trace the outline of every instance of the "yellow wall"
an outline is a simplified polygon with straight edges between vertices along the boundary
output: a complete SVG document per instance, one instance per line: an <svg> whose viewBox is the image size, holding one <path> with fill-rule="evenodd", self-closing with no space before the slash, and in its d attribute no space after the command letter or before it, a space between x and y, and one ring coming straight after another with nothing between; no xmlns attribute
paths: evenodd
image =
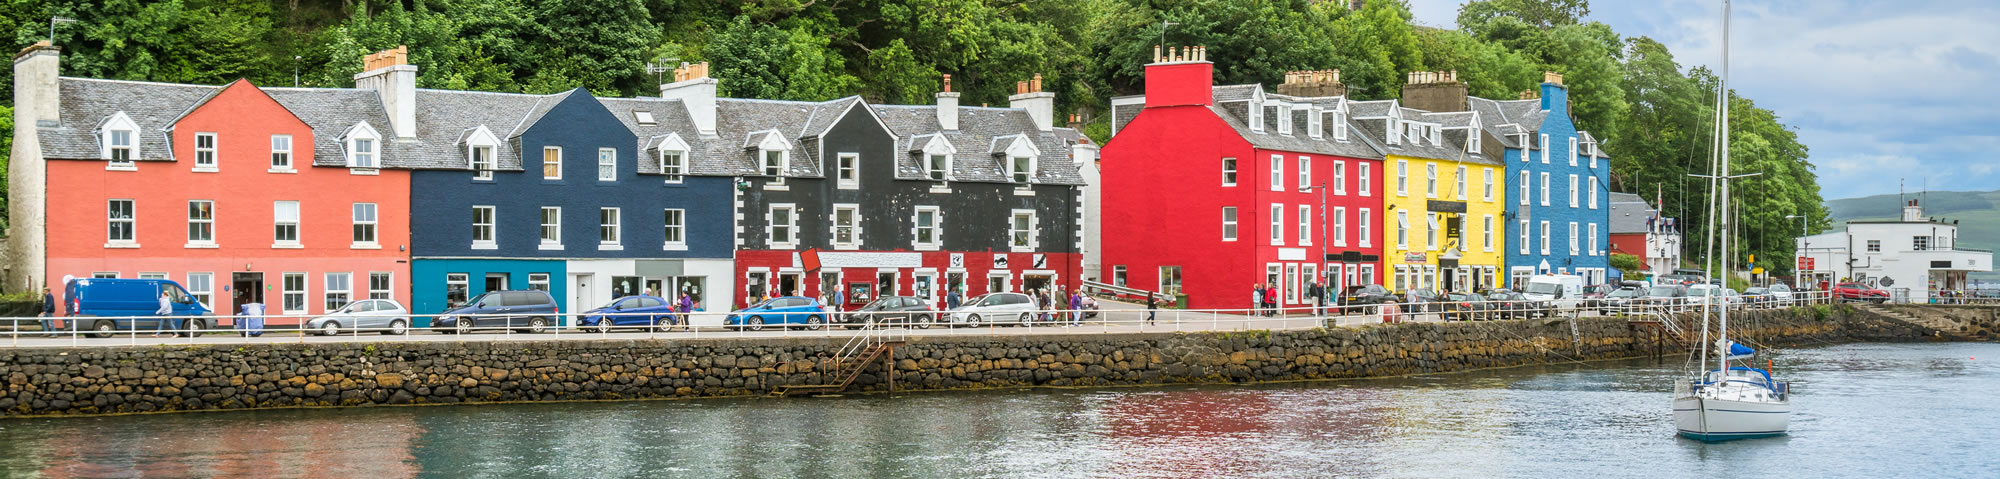
<svg viewBox="0 0 2000 479"><path fill-rule="evenodd" d="M1409 288L1412 284L1400 283L1396 271L1399 266L1438 266L1438 258L1453 242L1443 231L1448 213L1436 213L1438 228L1436 246L1433 250L1428 243L1430 225L1426 218L1429 200L1462 201L1467 205L1460 239L1465 243L1459 262L1461 268L1479 267L1485 277L1476 283L1485 287L1498 287L1493 275L1505 276L1504 254L1507 222L1503 215L1506 198L1506 173L1505 166L1395 155L1389 155L1384 164L1384 210L1382 234L1385 247L1382 272L1384 285L1398 291ZM1398 212L1405 215L1408 225L1406 242L1398 243ZM1435 165L1437 178L1434 197L1430 194L1428 166ZM1458 184L1458 167L1466 167L1464 195L1461 200ZM1486 169L1492 169L1492 191L1490 201L1486 196ZM1492 219L1491 247L1487 247L1485 218L1490 215ZM1425 253L1422 263L1406 262L1408 253ZM1442 290L1443 280L1433 275L1433 288ZM1399 178L1407 178L1407 188L1399 188ZM1407 164L1406 175L1398 175L1399 167Z"/></svg>

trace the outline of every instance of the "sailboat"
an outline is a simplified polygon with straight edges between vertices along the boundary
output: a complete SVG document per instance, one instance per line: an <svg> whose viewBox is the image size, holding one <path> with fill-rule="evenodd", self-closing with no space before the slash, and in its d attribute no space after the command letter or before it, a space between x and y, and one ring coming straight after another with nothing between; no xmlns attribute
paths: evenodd
<svg viewBox="0 0 2000 479"><path fill-rule="evenodd" d="M1759 369L1753 365L1732 365L1732 361L1754 358L1756 350L1729 340L1729 305L1704 302L1701 339L1696 345L1699 359L1688 376L1677 381L1674 389L1673 416L1680 436L1703 441L1717 441L1782 435L1787 433L1791 408L1788 383L1775 380L1768 369ZM1708 254L1713 259L1719 231L1728 232L1728 214L1716 214L1716 208L1730 206L1730 175L1728 62L1730 3L1724 0L1723 49L1712 163L1714 174L1706 176L1711 183ZM1721 248L1720 265L1710 270L1711 280L1715 279L1715 270L1720 270L1725 278L1730 273L1731 238L1725 233L1720 235ZM1709 318L1717 319L1715 342L1709 343ZM1708 356L1712 346L1717 360L1711 368Z"/></svg>

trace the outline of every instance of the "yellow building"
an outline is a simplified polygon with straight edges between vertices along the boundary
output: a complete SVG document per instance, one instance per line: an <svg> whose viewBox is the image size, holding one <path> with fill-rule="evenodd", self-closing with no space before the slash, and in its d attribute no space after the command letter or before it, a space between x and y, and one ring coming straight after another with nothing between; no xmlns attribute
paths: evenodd
<svg viewBox="0 0 2000 479"><path fill-rule="evenodd" d="M1506 177L1504 157L1483 152L1486 141L1474 112L1434 113L1400 107L1394 99L1350 104L1363 132L1382 142L1386 150L1383 180L1384 215L1383 224L1385 286L1397 291L1420 288L1442 291L1477 291L1501 285L1504 268Z"/></svg>

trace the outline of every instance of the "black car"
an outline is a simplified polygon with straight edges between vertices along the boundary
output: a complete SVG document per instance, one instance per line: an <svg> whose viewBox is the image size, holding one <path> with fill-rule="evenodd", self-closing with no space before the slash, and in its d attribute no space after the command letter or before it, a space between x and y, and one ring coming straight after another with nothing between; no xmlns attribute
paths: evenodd
<svg viewBox="0 0 2000 479"><path fill-rule="evenodd" d="M1402 307L1404 312L1435 312L1443 310L1443 303L1447 300L1446 296L1434 290L1420 288L1405 292L1401 297L1405 299L1405 303ZM1416 302L1407 301L1413 292Z"/></svg>
<svg viewBox="0 0 2000 479"><path fill-rule="evenodd" d="M838 316L834 321L845 323L846 329L855 329L871 324L914 324L921 329L928 328L935 320L932 308L924 299L902 296L882 296L850 314Z"/></svg>
<svg viewBox="0 0 2000 479"><path fill-rule="evenodd" d="M1441 305L1446 320L1469 321L1491 319L1496 312L1497 303L1492 302L1486 297L1476 293L1459 293L1455 292L1446 294L1446 301Z"/></svg>
<svg viewBox="0 0 2000 479"><path fill-rule="evenodd" d="M1351 306L1376 305L1397 302L1398 299L1394 293L1380 285L1369 284L1349 286L1338 298L1340 306Z"/></svg>
<svg viewBox="0 0 2000 479"><path fill-rule="evenodd" d="M1602 298L1596 300L1595 308L1605 315L1611 315L1629 312L1630 308L1640 300L1644 293L1640 289L1633 287L1622 287L1608 293Z"/></svg>
<svg viewBox="0 0 2000 479"><path fill-rule="evenodd" d="M1668 284L1652 286L1643 296L1643 304L1650 306L1678 310L1686 304L1687 289L1684 285Z"/></svg>
<svg viewBox="0 0 2000 479"><path fill-rule="evenodd" d="M1497 290L1486 296L1493 304L1491 313L1496 316L1504 318L1527 318L1550 311L1547 302L1528 299L1524 294L1508 290Z"/></svg>

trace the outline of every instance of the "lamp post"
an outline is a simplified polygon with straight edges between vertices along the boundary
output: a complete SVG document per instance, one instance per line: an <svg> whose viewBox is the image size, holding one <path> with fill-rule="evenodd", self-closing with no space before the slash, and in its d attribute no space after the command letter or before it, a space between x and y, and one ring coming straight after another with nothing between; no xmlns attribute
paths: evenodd
<svg viewBox="0 0 2000 479"><path fill-rule="evenodd" d="M1321 254L1317 261L1318 265L1316 282L1320 284L1321 290L1319 297L1315 301L1315 315L1324 306L1326 299L1330 294L1326 289L1329 282L1325 281L1328 276L1326 269L1328 265L1326 233L1327 224L1325 219L1327 210L1326 199L1326 193L1327 185L1322 182L1315 185L1301 186L1298 192L1305 193L1317 190L1320 194L1320 206L1318 210L1319 219L1318 226L1320 230L1319 246Z"/></svg>
<svg viewBox="0 0 2000 479"><path fill-rule="evenodd" d="M58 17L50 17L50 29L49 40L51 44L54 44L54 33L56 25L60 23L74 23L78 21L76 19L56 16Z"/></svg>

